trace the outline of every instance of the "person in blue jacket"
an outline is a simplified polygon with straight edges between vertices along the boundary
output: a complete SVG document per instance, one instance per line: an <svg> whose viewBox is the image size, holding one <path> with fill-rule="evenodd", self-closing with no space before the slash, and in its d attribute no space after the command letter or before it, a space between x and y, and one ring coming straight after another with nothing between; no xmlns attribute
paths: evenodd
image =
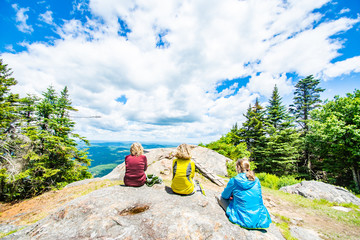
<svg viewBox="0 0 360 240"><path fill-rule="evenodd" d="M245 158L243 159L239 159L236 164L238 175L230 179L226 187L219 198L217 198L220 205L226 212L226 214L231 222L239 225L244 228L251 229L263 229L268 228L271 222L272 222L268 211L263 203L260 181L250 169L250 162Z"/></svg>

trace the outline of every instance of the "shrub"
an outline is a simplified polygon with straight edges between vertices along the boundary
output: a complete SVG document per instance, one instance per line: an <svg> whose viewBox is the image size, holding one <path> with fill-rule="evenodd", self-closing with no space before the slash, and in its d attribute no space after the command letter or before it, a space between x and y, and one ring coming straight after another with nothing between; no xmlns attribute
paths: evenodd
<svg viewBox="0 0 360 240"><path fill-rule="evenodd" d="M273 189L280 189L278 188L279 178L275 175L271 174L267 174L263 182L262 183L263 186Z"/></svg>
<svg viewBox="0 0 360 240"><path fill-rule="evenodd" d="M259 178L262 186L269 188L278 190L279 189L282 187L290 185L296 184L302 181L302 179L297 179L293 176L286 176L280 177L280 178L275 175L266 173L259 173L255 175Z"/></svg>
<svg viewBox="0 0 360 240"><path fill-rule="evenodd" d="M227 171L229 178L235 177L237 175L236 166L236 160L232 161L228 161L226 164L227 168Z"/></svg>
<svg viewBox="0 0 360 240"><path fill-rule="evenodd" d="M278 188L280 189L282 187L296 184L301 182L302 180L303 182L303 179L299 179L299 180L295 178L296 177L289 175L291 176L284 176L279 179Z"/></svg>

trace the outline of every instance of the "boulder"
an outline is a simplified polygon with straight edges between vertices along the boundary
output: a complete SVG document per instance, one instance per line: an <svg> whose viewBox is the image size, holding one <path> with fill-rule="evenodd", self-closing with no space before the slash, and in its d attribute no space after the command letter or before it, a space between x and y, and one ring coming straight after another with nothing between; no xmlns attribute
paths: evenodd
<svg viewBox="0 0 360 240"><path fill-rule="evenodd" d="M350 192L344 188L316 181L303 181L303 182L289 186L282 187L280 190L288 193L301 195L306 198L317 199L323 199L327 200L331 202L344 203L352 203L360 206L360 199Z"/></svg>
<svg viewBox="0 0 360 240"><path fill-rule="evenodd" d="M169 188L162 184L151 188L146 186L136 188L121 186L115 186L97 190L89 194L73 200L62 206L45 218L26 228L3 238L6 239L33 239L50 239L54 240L61 239L134 239L261 239L284 239L273 223L268 230L246 230L230 222L222 209L217 203L215 199L217 192L207 191L207 196L196 194L189 196L181 196L173 194Z"/></svg>
<svg viewBox="0 0 360 240"><path fill-rule="evenodd" d="M227 176L226 162L231 161L231 159L227 158L213 150L198 146L191 145L192 149L191 153L193 158L196 162L197 166L202 168L217 175L223 176ZM144 154L147 158L148 162L148 170L145 172L148 174L153 174L158 175L162 174L167 175L171 173L172 169L172 160L175 154L176 148L158 148L154 149L148 149L144 150ZM122 180L125 174L125 167L124 162L115 168L112 172L101 178L106 179L116 180L120 179Z"/></svg>
<svg viewBox="0 0 360 240"><path fill-rule="evenodd" d="M227 171L226 162L231 161L233 161L232 160L220 154L213 150L199 146L194 146L192 150L192 156L196 162L200 164L210 171L214 172L217 175L224 176L228 176Z"/></svg>
<svg viewBox="0 0 360 240"><path fill-rule="evenodd" d="M320 238L318 233L311 229L307 229L299 226L291 226L290 228L290 232L292 236L296 239L301 240L310 240L308 239L315 240L320 240L323 238Z"/></svg>

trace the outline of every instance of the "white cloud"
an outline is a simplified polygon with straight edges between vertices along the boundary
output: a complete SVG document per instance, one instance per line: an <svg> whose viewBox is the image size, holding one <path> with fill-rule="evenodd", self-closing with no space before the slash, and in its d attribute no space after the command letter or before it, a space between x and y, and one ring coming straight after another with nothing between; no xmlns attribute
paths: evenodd
<svg viewBox="0 0 360 240"><path fill-rule="evenodd" d="M340 13L341 14L347 13L351 11L350 10L349 8L345 8L341 10Z"/></svg>
<svg viewBox="0 0 360 240"><path fill-rule="evenodd" d="M53 12L48 10L49 11L47 11L44 13L39 15L40 22L41 21L42 21L50 25L54 24L53 23L53 18L52 16Z"/></svg>
<svg viewBox="0 0 360 240"><path fill-rule="evenodd" d="M14 48L12 44L8 44L10 45L6 45L5 48L6 49L11 52L15 52Z"/></svg>
<svg viewBox="0 0 360 240"><path fill-rule="evenodd" d="M360 56L358 56L356 57L351 58L341 61L337 62L333 64L330 63L327 67L324 72L325 77L331 77L331 78L340 76L344 74L349 74L352 72L360 72Z"/></svg>
<svg viewBox="0 0 360 240"><path fill-rule="evenodd" d="M343 47L343 40L333 38L336 34L346 31L358 23L359 19L343 18L325 21L322 15L312 11L325 5L329 0L314 1L310 0L297 1L267 0L180 1L140 0L133 1L91 0L87 6L84 1L75 1L74 9L90 11L95 17L83 22L77 19L66 20L56 30L62 39L55 40L52 45L38 43L26 44L27 51L14 54L3 54L4 61L13 69L15 78L19 81L16 91L20 93L42 93L50 84L60 91L67 84L74 105L82 117L99 115L103 118L76 118L78 132L92 139L178 141L205 142L216 139L227 132L235 122L241 122L248 106L261 96L270 96L276 83L282 95L290 94L293 88L292 79L287 79L286 72L304 75L323 73L332 76L358 70L355 66L358 58L337 63L329 64L338 54L338 50ZM249 84L235 83L219 93L214 89L225 79L245 78L250 77ZM130 31L124 36L120 36L121 26L119 21L124 21ZM49 10L41 16L44 22L52 23L52 14ZM166 48L158 48L159 33L168 44ZM115 101L121 96L126 96L126 104Z"/></svg>
<svg viewBox="0 0 360 240"><path fill-rule="evenodd" d="M275 86L275 84L278 88L280 95L284 95L292 93L292 86L291 79L287 79L286 75L285 74L275 75L275 76L267 72L265 72L258 75L256 75L252 76L247 86L248 89L252 92L256 92L260 93L268 98L271 96Z"/></svg>
<svg viewBox="0 0 360 240"><path fill-rule="evenodd" d="M16 11L16 20L18 24L17 27L19 30L20 31L25 33L29 33L33 32L33 30L32 26L27 24L28 16L29 15L25 14L28 10L29 12L29 8L18 8L20 7L16 4L12 4L13 9Z"/></svg>

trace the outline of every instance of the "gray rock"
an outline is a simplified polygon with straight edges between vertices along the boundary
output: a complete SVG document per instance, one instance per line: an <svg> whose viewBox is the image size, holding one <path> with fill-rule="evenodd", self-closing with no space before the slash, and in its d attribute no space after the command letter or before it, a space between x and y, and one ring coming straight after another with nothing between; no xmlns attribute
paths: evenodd
<svg viewBox="0 0 360 240"><path fill-rule="evenodd" d="M3 234L7 234L11 232L11 231L15 231L21 229L21 228L25 228L27 226L18 225L4 224L0 224L0 235L1 233Z"/></svg>
<svg viewBox="0 0 360 240"><path fill-rule="evenodd" d="M307 198L316 199L325 199L332 202L343 203L352 203L360 206L360 199L350 192L344 188L316 181L304 181L294 185L282 187L280 190L289 193L293 194L297 194Z"/></svg>
<svg viewBox="0 0 360 240"><path fill-rule="evenodd" d="M352 209L350 208L348 208L340 206L333 206L332 208L339 211L348 212L352 211Z"/></svg>
<svg viewBox="0 0 360 240"><path fill-rule="evenodd" d="M202 239L284 239L273 223L267 231L247 230L229 222L224 212L214 199L219 193L208 190L206 196L195 194L191 196L181 196L173 194L169 188L162 184L151 188L145 186L138 188L115 186L98 190L67 203L42 220L26 228L4 238L5 239L75 239Z"/></svg>
<svg viewBox="0 0 360 240"><path fill-rule="evenodd" d="M321 240L321 239L318 234L314 231L310 229L306 229L298 226L291 226L290 228L290 232L292 236L300 240Z"/></svg>
<svg viewBox="0 0 360 240"><path fill-rule="evenodd" d="M66 188L78 186L85 184L86 184L99 181L102 179L100 178L93 178L91 179L86 179L79 181L74 182L67 185L64 187Z"/></svg>
<svg viewBox="0 0 360 240"><path fill-rule="evenodd" d="M157 148L155 149L148 149L144 151L144 155L147 157L148 163L148 170L145 172L148 174L153 174L157 175L162 174L170 174L172 166L172 160L175 154L176 148ZM214 173L223 176L227 176L226 162L232 159L227 158L213 150L198 146L192 145L192 157L203 166ZM125 167L124 162L115 168L112 172L101 178L106 179L116 180L120 179L122 180L125 174Z"/></svg>
<svg viewBox="0 0 360 240"><path fill-rule="evenodd" d="M192 157L198 162L205 167L213 172L218 175L225 176L227 176L227 172L226 163L227 162L232 160L210 149L198 146L195 146L192 150Z"/></svg>

